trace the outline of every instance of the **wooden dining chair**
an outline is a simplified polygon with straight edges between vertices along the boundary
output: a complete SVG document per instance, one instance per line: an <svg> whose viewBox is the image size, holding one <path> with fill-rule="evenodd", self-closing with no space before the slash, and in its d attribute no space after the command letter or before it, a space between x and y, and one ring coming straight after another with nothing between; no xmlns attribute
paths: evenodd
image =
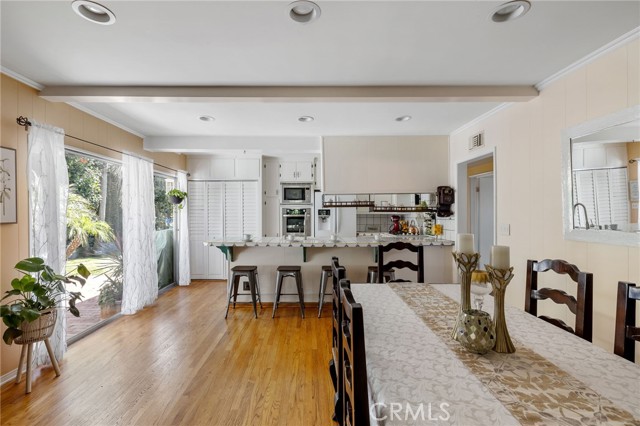
<svg viewBox="0 0 640 426"><path fill-rule="evenodd" d="M417 246L409 243L401 242L396 242L385 245L378 246L378 283L384 283L384 272L394 269L402 269L406 268L417 272L417 283L424 283L424 265L423 246L421 245ZM406 250L417 254L417 259L415 263L404 260L396 260L385 263L383 254L392 250ZM401 282L407 280L393 280L390 282Z"/></svg>
<svg viewBox="0 0 640 426"><path fill-rule="evenodd" d="M537 317L537 306L538 300L550 299L557 304L565 304L575 316L575 328L571 327L561 320L543 315L538 317L588 341L592 342L593 294L593 274L581 271L574 265L559 259L546 259L541 261L527 260L525 311ZM567 274L577 285L577 298L572 296L561 290L548 288L538 289L538 274L547 271L552 271L558 274Z"/></svg>
<svg viewBox="0 0 640 426"><path fill-rule="evenodd" d="M333 420L342 425L344 424L343 407L342 395L343 391L342 359L341 355L342 351L342 341L340 327L342 320L342 314L340 285L340 281L346 277L346 271L344 267L339 265L339 259L336 257L332 257L331 265L332 269L332 346L332 356L329 365L329 370L334 388L334 411Z"/></svg>
<svg viewBox="0 0 640 426"><path fill-rule="evenodd" d="M364 327L362 306L354 300L348 280L341 280L342 325L341 330L342 346L344 389L343 404L344 424L352 426L369 426L369 405L366 364Z"/></svg>
<svg viewBox="0 0 640 426"><path fill-rule="evenodd" d="M640 300L640 288L632 283L620 281L618 284L618 290L615 329L614 346L614 353L625 358L631 362L635 362L635 341L640 341L640 328L636 324L636 301Z"/></svg>

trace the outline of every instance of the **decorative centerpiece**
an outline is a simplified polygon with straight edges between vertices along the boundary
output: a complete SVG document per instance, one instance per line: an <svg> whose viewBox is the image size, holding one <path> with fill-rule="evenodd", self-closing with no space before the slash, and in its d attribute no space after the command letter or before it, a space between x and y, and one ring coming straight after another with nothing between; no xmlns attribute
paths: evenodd
<svg viewBox="0 0 640 426"><path fill-rule="evenodd" d="M470 290L472 295L474 296L473 299L475 309L482 311L484 300L484 296L492 292L492 286L487 272L482 270L477 270L472 273L471 282L471 286Z"/></svg>
<svg viewBox="0 0 640 426"><path fill-rule="evenodd" d="M462 312L460 315L460 322L457 335L457 339L463 347L473 353L484 354L494 348L496 341L496 335L494 325L490 315L486 312L474 309L470 309Z"/></svg>
<svg viewBox="0 0 640 426"><path fill-rule="evenodd" d="M478 264L479 254L474 252L473 248L474 244L474 238L473 234L458 234L457 251L452 252L455 261L460 274L460 285L461 291L460 304L460 308L451 336L454 340L458 340L458 332L462 319L462 312L471 310L470 295L471 276Z"/></svg>
<svg viewBox="0 0 640 426"><path fill-rule="evenodd" d="M514 353L516 350L510 338L506 322L504 301L507 286L513 277L513 267L509 267L509 247L505 246L493 246L491 250L491 265L485 265L491 281L494 295L494 320L496 336L496 342L494 350L500 353Z"/></svg>

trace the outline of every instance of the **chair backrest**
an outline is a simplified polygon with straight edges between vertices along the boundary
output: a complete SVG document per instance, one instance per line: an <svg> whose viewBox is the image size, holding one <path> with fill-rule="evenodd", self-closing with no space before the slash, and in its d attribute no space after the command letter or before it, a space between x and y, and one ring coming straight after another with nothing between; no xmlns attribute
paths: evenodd
<svg viewBox="0 0 640 426"><path fill-rule="evenodd" d="M576 266L563 260L555 259L547 259L540 261L528 260L527 265L526 288L525 310L531 314L537 317L537 300L551 299L554 303L566 305L575 316L575 329L567 325L564 321L546 316L538 317L588 341L592 342L593 290L593 274L580 271ZM538 289L538 274L550 270L559 274L567 274L577 285L577 298L572 296L561 290L548 288Z"/></svg>
<svg viewBox="0 0 640 426"><path fill-rule="evenodd" d="M336 421L341 425L343 424L343 404L342 399L343 391L342 356L341 358L342 348L341 328L342 318L342 314L340 284L340 280L344 279L346 275L346 271L344 267L339 265L339 261L337 257L332 257L331 265L332 269L332 280L333 284L332 291L332 358L330 362L330 374L333 382L335 394L334 403L334 416Z"/></svg>
<svg viewBox="0 0 640 426"><path fill-rule="evenodd" d="M342 323L341 332L343 343L343 363L344 395L343 399L344 425L357 426L369 426L369 402L368 395L363 317L362 306L354 300L348 280L341 280Z"/></svg>
<svg viewBox="0 0 640 426"><path fill-rule="evenodd" d="M640 341L640 328L636 324L636 301L640 300L640 288L632 283L619 281L618 286L618 291L615 330L614 347L614 353L625 358L631 362L635 362L635 341Z"/></svg>
<svg viewBox="0 0 640 426"><path fill-rule="evenodd" d="M395 242L383 246L383 245L378 246L378 283L384 283L384 272L393 269L400 269L407 268L417 272L417 282L422 283L424 282L424 265L423 246L419 245L417 246L409 243L401 242ZM407 250L414 253L417 253L417 261L414 263L404 260L397 260L384 263L384 253L391 251L392 250ZM395 282L401 282L401 280L395 280Z"/></svg>

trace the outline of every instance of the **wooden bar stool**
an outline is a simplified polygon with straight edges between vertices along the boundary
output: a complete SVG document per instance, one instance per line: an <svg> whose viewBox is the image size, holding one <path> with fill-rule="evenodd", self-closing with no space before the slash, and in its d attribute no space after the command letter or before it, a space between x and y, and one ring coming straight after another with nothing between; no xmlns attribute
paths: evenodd
<svg viewBox="0 0 640 426"><path fill-rule="evenodd" d="M332 295L332 292L326 294L327 281L333 276L332 269L331 265L323 265L322 268L321 278L320 283L318 305L318 318L320 318L324 301L324 295Z"/></svg>
<svg viewBox="0 0 640 426"><path fill-rule="evenodd" d="M367 279L367 283L378 283L378 266L369 266L368 269ZM388 271L384 271L383 276L386 282L390 281L395 280L395 270L390 270Z"/></svg>
<svg viewBox="0 0 640 426"><path fill-rule="evenodd" d="M302 318L304 318L304 300L301 267L299 266L280 266L277 268L276 289L276 293L273 308L272 318L274 318L280 299L282 287L283 279L287 277L291 277L295 279L301 312ZM295 293L285 294L283 295L295 295Z"/></svg>
<svg viewBox="0 0 640 426"><path fill-rule="evenodd" d="M251 294L253 308L255 319L257 316L256 298L260 304L261 309L262 307L259 286L258 279L257 266L253 265L248 265L244 266L236 266L231 269L232 273L228 286L228 301L225 318L227 318L229 310L229 306L233 297L233 306L235 310L238 293L238 289L241 277L247 277Z"/></svg>

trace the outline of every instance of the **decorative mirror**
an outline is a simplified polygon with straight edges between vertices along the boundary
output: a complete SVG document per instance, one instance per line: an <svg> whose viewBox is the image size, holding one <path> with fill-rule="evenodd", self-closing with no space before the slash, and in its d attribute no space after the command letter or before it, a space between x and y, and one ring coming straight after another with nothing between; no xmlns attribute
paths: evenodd
<svg viewBox="0 0 640 426"><path fill-rule="evenodd" d="M564 132L562 144L563 164L563 205L564 235L566 239L619 245L640 246L639 202L638 185L640 166L640 105L572 127Z"/></svg>

